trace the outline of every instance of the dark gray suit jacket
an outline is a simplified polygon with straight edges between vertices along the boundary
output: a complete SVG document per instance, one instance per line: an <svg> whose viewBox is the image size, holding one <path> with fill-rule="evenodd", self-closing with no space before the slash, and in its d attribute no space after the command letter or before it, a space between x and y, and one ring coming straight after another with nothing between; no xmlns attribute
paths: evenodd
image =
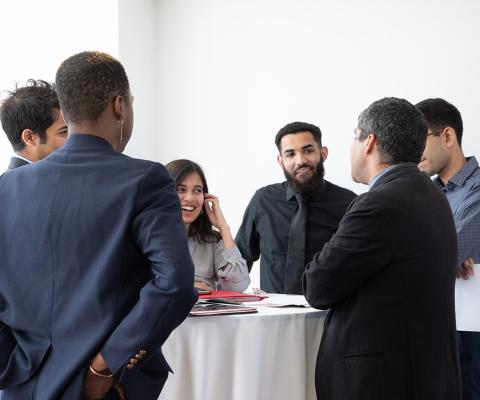
<svg viewBox="0 0 480 400"><path fill-rule="evenodd" d="M71 135L64 146L41 161L6 172L0 179L0 354L0 389L4 389L2 400L15 399L83 399L83 383L90 359L100 350L109 367L123 386L128 399L157 399L169 370L161 352L161 346L173 329L183 321L197 298L193 288L194 269L189 253L186 234L175 186L166 169L158 163L130 158L114 151L108 143L99 137L88 135Z"/></svg>
<svg viewBox="0 0 480 400"><path fill-rule="evenodd" d="M457 255L457 241L455 227L450 208L443 194L415 164L404 163L383 174L370 191L354 200L331 239L307 267L304 277L304 288L307 299L313 307L324 309L331 308L328 314L317 359L316 382L317 398L325 400L456 400L461 398L458 356L455 327L454 295Z"/></svg>

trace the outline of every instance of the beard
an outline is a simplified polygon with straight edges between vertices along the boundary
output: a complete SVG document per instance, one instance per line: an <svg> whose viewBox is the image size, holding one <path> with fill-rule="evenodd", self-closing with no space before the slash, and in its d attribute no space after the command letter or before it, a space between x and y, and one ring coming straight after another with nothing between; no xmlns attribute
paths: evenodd
<svg viewBox="0 0 480 400"><path fill-rule="evenodd" d="M305 180L300 180L296 178L288 172L282 167L286 179L289 185L293 188L295 192L300 193L313 191L318 188L320 184L323 180L325 171L324 166L324 159L322 156L319 162L314 168L314 174L309 178ZM301 168L308 167L312 167L307 164L302 164L296 168L294 172Z"/></svg>

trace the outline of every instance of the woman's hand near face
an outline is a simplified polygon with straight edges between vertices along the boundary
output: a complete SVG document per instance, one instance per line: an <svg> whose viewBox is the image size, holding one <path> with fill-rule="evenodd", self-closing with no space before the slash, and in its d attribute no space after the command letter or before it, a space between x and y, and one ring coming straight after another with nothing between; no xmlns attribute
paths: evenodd
<svg viewBox="0 0 480 400"><path fill-rule="evenodd" d="M211 194L204 193L204 205L209 219L212 225L220 231L220 232L228 227L226 220L221 210L218 197Z"/></svg>
<svg viewBox="0 0 480 400"><path fill-rule="evenodd" d="M231 234L229 226L221 210L218 197L211 194L204 193L204 198L205 196L204 204L207 215L212 225L219 230L220 234L221 234L225 249L226 248L230 248L235 246L235 243Z"/></svg>

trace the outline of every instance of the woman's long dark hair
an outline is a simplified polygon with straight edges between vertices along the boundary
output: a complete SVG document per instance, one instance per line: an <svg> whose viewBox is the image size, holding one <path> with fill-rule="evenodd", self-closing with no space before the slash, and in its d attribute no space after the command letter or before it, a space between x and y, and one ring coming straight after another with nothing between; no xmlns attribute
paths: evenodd
<svg viewBox="0 0 480 400"><path fill-rule="evenodd" d="M180 185L185 178L193 172L197 172L201 178L203 186L203 193L208 193L208 187L205 176L202 169L199 165L192 161L184 159L180 159L169 162L166 167L175 182L176 186ZM197 241L207 243L214 243L220 241L220 234L213 229L206 212L204 204L201 213L190 225L188 233L188 237L194 237Z"/></svg>

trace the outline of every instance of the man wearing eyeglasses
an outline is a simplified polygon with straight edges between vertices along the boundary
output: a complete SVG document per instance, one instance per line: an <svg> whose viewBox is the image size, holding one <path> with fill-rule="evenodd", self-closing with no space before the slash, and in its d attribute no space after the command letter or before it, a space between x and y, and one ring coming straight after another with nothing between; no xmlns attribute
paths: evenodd
<svg viewBox="0 0 480 400"><path fill-rule="evenodd" d="M374 102L360 114L351 149L351 171L354 182L369 184L369 190L353 200L333 236L307 266L303 278L303 288L308 301L314 308L329 309L318 354L315 379L317 399L325 400L461 400L460 377L455 325L454 292L457 252L455 227L448 202L427 176L417 169L427 138L427 125L421 111L404 99L386 98Z"/></svg>
<svg viewBox="0 0 480 400"><path fill-rule="evenodd" d="M443 191L450 204L454 218L458 237L458 269L457 278L467 280L474 274L474 268L478 274L480 271L474 263L480 263L480 170L479 165L475 157L465 157L461 147L463 130L463 126L461 114L455 106L440 98L431 98L418 103L417 106L426 117L428 128L428 138L419 168L430 176L437 175L434 181ZM477 318L459 318L459 306L457 302L457 322L460 362L462 377L463 400L480 400L480 324ZM475 284L458 281L456 287L457 297L463 293L466 285Z"/></svg>

